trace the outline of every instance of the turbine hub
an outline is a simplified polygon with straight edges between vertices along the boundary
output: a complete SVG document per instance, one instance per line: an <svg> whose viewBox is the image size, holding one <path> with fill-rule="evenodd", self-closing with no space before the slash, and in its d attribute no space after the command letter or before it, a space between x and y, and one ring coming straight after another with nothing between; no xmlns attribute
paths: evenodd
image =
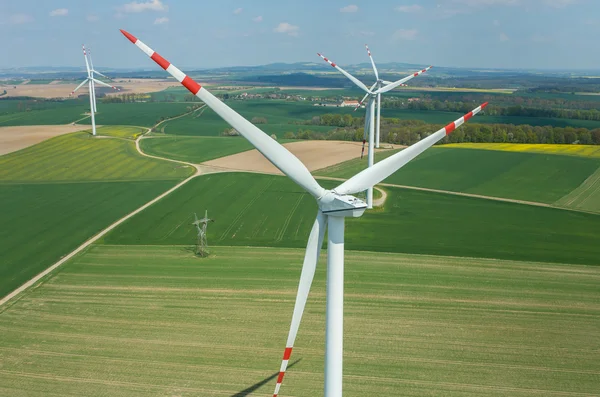
<svg viewBox="0 0 600 397"><path fill-rule="evenodd" d="M341 195L333 191L327 191L323 197L318 200L318 204L323 214L331 216L346 217L358 217L362 216L367 207L366 203L357 197L349 195Z"/></svg>

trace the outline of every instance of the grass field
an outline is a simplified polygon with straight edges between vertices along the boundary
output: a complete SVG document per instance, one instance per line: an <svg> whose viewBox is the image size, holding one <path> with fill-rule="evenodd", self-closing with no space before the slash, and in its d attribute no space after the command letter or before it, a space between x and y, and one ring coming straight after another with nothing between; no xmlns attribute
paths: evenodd
<svg viewBox="0 0 600 397"><path fill-rule="evenodd" d="M242 137L194 137L186 136L180 137L176 136L174 137L168 137L146 138L141 140L140 144L143 151L148 154L194 163L198 163L252 149L254 148L247 140Z"/></svg>
<svg viewBox="0 0 600 397"><path fill-rule="evenodd" d="M459 144L445 144L443 148L458 148L479 149L503 151L518 152L524 152L550 154L568 155L575 156L600 158L600 145L583 145L561 144L520 144L498 143L461 143Z"/></svg>
<svg viewBox="0 0 600 397"><path fill-rule="evenodd" d="M96 123L102 125L130 125L148 127L155 125L161 118L170 118L187 112L188 103L148 103L98 103L98 112L96 116ZM90 120L86 118L85 123L91 124Z"/></svg>
<svg viewBox="0 0 600 397"><path fill-rule="evenodd" d="M117 219L127 214L174 185L176 181L147 181L145 182L98 182L14 184L0 183L0 200L2 207L0 214L0 250L2 254L0 265L0 297L4 296L37 274Z"/></svg>
<svg viewBox="0 0 600 397"><path fill-rule="evenodd" d="M247 140L240 136L239 137L183 136L160 136L149 139L145 138L141 140L140 144L143 151L152 155L194 163L199 163L253 149L254 148ZM283 139L279 139L278 142L283 143L293 142L293 140Z"/></svg>
<svg viewBox="0 0 600 397"><path fill-rule="evenodd" d="M114 137L119 138L130 139L134 140L139 135L145 132L147 129L139 127L129 126L103 126L97 129L97 135Z"/></svg>
<svg viewBox="0 0 600 397"><path fill-rule="evenodd" d="M145 158L138 154L132 141L121 139L93 138L86 132L60 136L22 150L0 157L0 200L2 207L0 218L0 247L3 257L0 267L0 297L4 295L41 271L113 221L127 214L158 195L193 172L192 168L168 162ZM132 132L132 128L102 127L98 132L119 135ZM107 181L121 181L111 184Z"/></svg>
<svg viewBox="0 0 600 397"><path fill-rule="evenodd" d="M563 197L555 203L558 206L596 212L600 213L600 166L591 176L584 181L579 187Z"/></svg>
<svg viewBox="0 0 600 397"><path fill-rule="evenodd" d="M86 253L73 259L41 287L34 289L0 314L0 394L15 396L172 396L221 396L272 395L291 315L304 250L236 247L215 247L211 259L196 260L187 247L94 246ZM378 395L403 396L584 396L596 395L600 365L596 352L600 349L600 304L597 292L600 267L377 253L347 252L345 274L344 396L355 397ZM322 255L297 341L280 395L315 396L322 394L325 298L325 268Z"/></svg>
<svg viewBox="0 0 600 397"><path fill-rule="evenodd" d="M0 126L39 125L48 125L67 124L84 117L84 112L89 111L89 104L82 100L60 101L56 101L14 100L2 100L0 103Z"/></svg>
<svg viewBox="0 0 600 397"><path fill-rule="evenodd" d="M93 138L88 133L82 132L56 137L34 146L0 157L0 181L22 182L45 181L125 180L181 179L193 173L193 168L172 163L142 157L136 151L134 142L121 139ZM112 127L109 131L112 134L119 134ZM126 132L132 131L127 127Z"/></svg>
<svg viewBox="0 0 600 397"><path fill-rule="evenodd" d="M573 191L600 167L600 161L596 158L589 158L548 154L506 151L470 150L445 145L441 147L432 147L397 172L385 180L386 183L405 185L452 191L539 202L551 204ZM348 178L366 167L366 160L355 159L315 172L318 175ZM388 152L376 153L377 162L393 153Z"/></svg>
<svg viewBox="0 0 600 397"><path fill-rule="evenodd" d="M563 210L441 194L392 188L386 188L388 196L384 209L371 211L361 218L348 220L346 230L346 244L349 249L360 250L416 253L570 263L599 265L600 247L596 242L600 229L599 216ZM177 245L195 243L196 233L191 224L194 212L201 213L206 209L216 222L209 227L208 245L236 245L294 247L304 247L316 213L316 202L292 182L283 177L240 173L206 175L193 180L171 195L128 221L104 237L103 243L128 245L151 244ZM336 186L330 181L322 181L325 186Z"/></svg>
<svg viewBox="0 0 600 397"><path fill-rule="evenodd" d="M67 124L85 117L84 113L89 112L89 102L82 99L53 102L49 101L45 102L29 100L6 100L0 101L0 126L37 125L46 125ZM129 125L150 127L157 123L161 117L167 118L186 113L189 103L102 103L99 99L98 104L98 112L96 116L96 123L100 125ZM87 118L80 123L91 124L91 120ZM19 106L23 110L19 112Z"/></svg>

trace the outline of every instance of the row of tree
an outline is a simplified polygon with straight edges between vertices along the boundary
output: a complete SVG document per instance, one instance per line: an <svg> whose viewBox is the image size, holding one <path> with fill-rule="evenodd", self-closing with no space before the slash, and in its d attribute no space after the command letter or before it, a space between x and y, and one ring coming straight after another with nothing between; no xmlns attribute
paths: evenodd
<svg viewBox="0 0 600 397"><path fill-rule="evenodd" d="M584 109L572 109L558 108L528 107L520 105L506 106L500 106L494 103L489 105L486 109L486 114L492 116L532 117L545 118L558 118L600 121L600 111L594 108L586 110ZM481 103L474 102L427 100L411 101L411 102L395 100L385 100L382 106L389 108L399 108L423 111L439 111L462 112L467 112Z"/></svg>
<svg viewBox="0 0 600 397"><path fill-rule="evenodd" d="M484 124L468 123L455 131L444 139L441 143L461 143L465 142L486 143L534 143L557 144L589 144L600 145L600 128L592 130L583 128L521 125L503 124ZM381 141L396 144L409 145L414 143L443 127L442 125L436 125L428 124L422 121L410 120L388 119L383 118L381 128ZM283 136L289 139L321 139L338 140L361 141L363 137L363 127L349 126L337 128L327 133L313 131L309 129L300 129L297 133L289 132Z"/></svg>

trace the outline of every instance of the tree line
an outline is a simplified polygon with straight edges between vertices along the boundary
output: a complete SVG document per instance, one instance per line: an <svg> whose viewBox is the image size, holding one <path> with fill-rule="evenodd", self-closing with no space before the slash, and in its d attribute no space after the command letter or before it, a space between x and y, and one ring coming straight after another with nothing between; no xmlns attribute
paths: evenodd
<svg viewBox="0 0 600 397"><path fill-rule="evenodd" d="M486 124L468 123L463 126L444 139L442 143L461 143L465 142L486 143L532 143L555 144L587 144L600 145L600 128L592 130L584 128L498 124ZM362 141L364 131L364 117L357 118L350 115L327 114L314 117L304 124L336 126L336 128L326 133L313 131L309 127L293 132L286 133L284 137L290 139L320 139ZM431 124L418 120L406 120L395 118L382 118L380 130L381 141L396 144L409 145L414 143L443 127L443 125Z"/></svg>

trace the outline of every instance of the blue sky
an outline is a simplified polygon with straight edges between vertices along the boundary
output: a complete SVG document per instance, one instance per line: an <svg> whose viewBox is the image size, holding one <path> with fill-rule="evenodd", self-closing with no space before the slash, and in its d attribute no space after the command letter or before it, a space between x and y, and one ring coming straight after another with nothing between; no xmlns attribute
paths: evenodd
<svg viewBox="0 0 600 397"><path fill-rule="evenodd" d="M92 48L95 64L111 67L153 67L150 61L118 32L119 27L128 30L180 68L197 68L240 65L257 65L275 62L320 61L315 52L321 52L341 65L368 61L363 44L368 43L377 62L397 61L426 65L496 68L600 69L600 52L597 45L600 32L600 0L352 0L348 1L328 0L221 0L215 1L193 0L0 0L0 68L31 66L78 66L83 64L80 47L84 43Z"/></svg>

